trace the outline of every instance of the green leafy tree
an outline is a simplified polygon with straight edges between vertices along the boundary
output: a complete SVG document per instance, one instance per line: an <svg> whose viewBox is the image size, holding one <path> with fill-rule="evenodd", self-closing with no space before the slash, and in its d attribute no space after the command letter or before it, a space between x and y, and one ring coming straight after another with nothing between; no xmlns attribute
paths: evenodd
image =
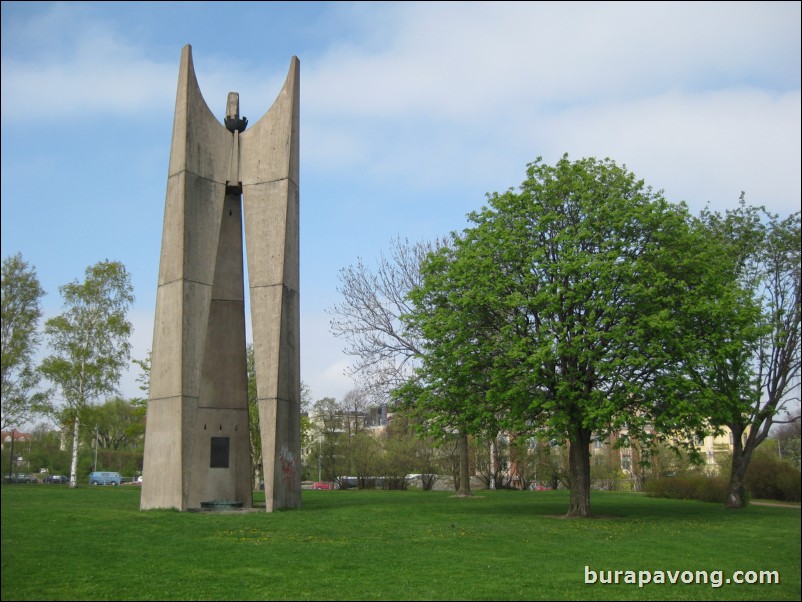
<svg viewBox="0 0 802 602"><path fill-rule="evenodd" d="M253 344L248 344L246 351L246 358L248 393L249 434L252 474L252 481L255 489L262 480L262 470L263 466L262 449L258 403L258 397ZM309 432L310 428L308 417L301 415L301 448L303 449L308 446ZM301 381L301 410L305 413L310 403L310 390L307 384ZM148 359L148 367L150 358L149 354Z"/></svg>
<svg viewBox="0 0 802 602"><path fill-rule="evenodd" d="M21 253L3 260L2 267L2 307L1 320L2 344L0 350L1 363L0 368L2 387L0 394L2 401L2 429L13 426L19 427L29 420L39 404L45 402L45 394L36 391L41 377L33 365L33 356L40 341L38 322L42 315L41 302L44 292L37 277L35 269L22 259Z"/></svg>
<svg viewBox="0 0 802 602"><path fill-rule="evenodd" d="M423 441L419 439L402 416L394 416L378 438L383 452L381 472L384 477L384 487L388 489L406 489L408 484L407 479L408 474L421 472L419 454Z"/></svg>
<svg viewBox="0 0 802 602"><path fill-rule="evenodd" d="M140 373L136 379L139 384L139 388L143 395L131 400L133 404L146 409L147 407L149 395L149 385L151 370L152 351L148 350L145 359L132 359L133 363L140 367Z"/></svg>
<svg viewBox="0 0 802 602"><path fill-rule="evenodd" d="M800 418L800 412L798 408L796 414L791 421L781 426L778 430L777 434L779 455L782 460L787 462L798 470L802 464L800 460L801 437L800 428L802 425Z"/></svg>
<svg viewBox="0 0 802 602"><path fill-rule="evenodd" d="M98 445L102 448L112 450L129 450L142 449L145 424L145 408L119 397L114 397L100 405L88 406L83 422L88 425L95 425ZM91 437L95 436L94 430Z"/></svg>
<svg viewBox="0 0 802 602"><path fill-rule="evenodd" d="M516 435L535 434L569 443L570 516L591 516L589 446L592 435L603 436L626 425L630 434L648 440L647 425L663 430L700 425L682 368L695 341L684 329L683 314L689 303L700 303L696 290L708 270L701 240L684 206L673 205L612 160L583 159L572 163L564 156L554 167L532 162L520 190L489 195L488 206L469 216L474 225L455 239L454 244L431 255L423 267L424 284L411 293L415 308L408 322L426 341L414 393L423 412L429 410L442 427L478 434L495 433L502 427Z"/></svg>
<svg viewBox="0 0 802 602"><path fill-rule="evenodd" d="M319 479L332 481L346 474L348 467L343 442L345 430L345 420L343 413L336 400L330 397L325 397L315 402L310 413L310 417L313 427L312 461L316 465L318 478Z"/></svg>
<svg viewBox="0 0 802 602"><path fill-rule="evenodd" d="M255 366L255 359L253 345L249 344L246 350L246 358L248 393L249 433L252 475L252 481L255 489L262 480L262 453L258 401Z"/></svg>
<svg viewBox="0 0 802 602"><path fill-rule="evenodd" d="M559 444L555 441L543 441L535 439L532 446L533 464L532 482L537 486L546 486L551 489L557 489L561 486L569 487L568 476L568 451L565 446Z"/></svg>
<svg viewBox="0 0 802 602"><path fill-rule="evenodd" d="M85 280L64 285L59 289L64 300L65 312L47 321L45 329L53 353L42 362L41 371L60 391L66 404L65 410L72 424L72 454L70 470L70 487L76 487L82 418L86 408L104 396L112 394L116 391L122 372L128 364L131 346L129 340L133 328L127 319L127 312L134 299L130 276L121 262L103 261L87 268Z"/></svg>
<svg viewBox="0 0 802 602"><path fill-rule="evenodd" d="M378 453L378 449L372 437L366 433L366 419L369 409L369 402L366 390L356 388L349 391L337 405L337 413L340 419L341 434L338 438L340 451L344 456L344 471L350 476L357 476L357 486L364 489L367 485L367 477L376 475L378 465L375 460Z"/></svg>
<svg viewBox="0 0 802 602"><path fill-rule="evenodd" d="M800 212L782 219L759 208L747 206L742 193L739 207L724 214L704 212L702 216L709 237L717 240L722 250L716 261L733 274L739 285L728 294L718 294L714 301L716 308L713 321L704 323L700 362L694 365L693 377L700 387L712 392L709 412L711 424L716 427L727 426L732 433L733 447L726 507L741 508L747 504L744 481L752 456L759 445L768 437L773 425L783 421L783 412L791 401L799 401L800 348Z"/></svg>
<svg viewBox="0 0 802 602"><path fill-rule="evenodd" d="M350 473L357 478L357 485L359 489L375 488L376 477L382 474L383 470L384 451L379 440L369 432L363 429L356 432L348 438L347 442L351 468Z"/></svg>
<svg viewBox="0 0 802 602"><path fill-rule="evenodd" d="M425 430L415 425L413 416L403 410L393 411L392 419L388 423L382 436L385 455L385 477L390 483L390 487L404 488L409 484L406 479L407 474L418 474L420 486L425 490L431 490L439 478L440 474L448 469L447 454L447 447L433 438L421 435Z"/></svg>
<svg viewBox="0 0 802 602"><path fill-rule="evenodd" d="M29 464L32 471L43 468L51 474L67 474L69 466L69 455L62 445L61 432L53 431L46 425L40 424L33 430L33 439L28 456Z"/></svg>

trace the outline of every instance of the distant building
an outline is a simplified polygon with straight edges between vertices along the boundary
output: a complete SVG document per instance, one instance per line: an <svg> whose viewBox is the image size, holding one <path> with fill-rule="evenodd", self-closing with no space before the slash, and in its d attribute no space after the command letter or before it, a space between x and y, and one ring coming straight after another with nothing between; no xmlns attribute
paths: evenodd
<svg viewBox="0 0 802 602"><path fill-rule="evenodd" d="M619 438L627 434L626 428L612 433L605 438L593 438L591 445L591 464L598 464L602 462L605 455L609 454L611 450L617 451L620 465L620 469L624 477L635 481L638 477L641 453L636 440L634 445L623 445L616 449L615 445ZM727 427L722 427L722 433L717 435L708 435L701 440L695 439L692 444L702 457L705 472L711 475L719 474L722 459L731 457L733 449L733 434Z"/></svg>
<svg viewBox="0 0 802 602"><path fill-rule="evenodd" d="M5 449L7 445L10 447L13 433L14 446L21 442L27 443L33 440L33 435L29 433L25 433L15 430L13 431L1 431L0 434L1 440L0 445L0 449Z"/></svg>

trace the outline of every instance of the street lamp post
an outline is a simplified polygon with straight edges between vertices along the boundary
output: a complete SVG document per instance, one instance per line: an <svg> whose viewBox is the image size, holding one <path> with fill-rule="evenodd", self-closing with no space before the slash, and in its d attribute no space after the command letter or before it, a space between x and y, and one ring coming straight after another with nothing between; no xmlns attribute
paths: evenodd
<svg viewBox="0 0 802 602"><path fill-rule="evenodd" d="M97 465L98 443L98 427L97 424L95 429L96 433L95 449L94 460L94 467L93 472L97 472Z"/></svg>

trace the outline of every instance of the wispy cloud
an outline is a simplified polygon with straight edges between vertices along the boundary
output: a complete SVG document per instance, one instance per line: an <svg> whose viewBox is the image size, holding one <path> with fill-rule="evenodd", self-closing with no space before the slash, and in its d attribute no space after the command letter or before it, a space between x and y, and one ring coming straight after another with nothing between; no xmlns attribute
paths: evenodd
<svg viewBox="0 0 802 602"><path fill-rule="evenodd" d="M798 199L799 115L799 10L787 4L655 3L428 3L391 5L378 16L373 5L347 8L370 35L333 47L305 67L303 89L313 168L359 169L363 178L402 180L411 188L452 184L455 178L478 185L498 182L501 188L517 183L525 163L542 154L552 160L564 152L609 156L633 166L651 168L678 195L731 200L741 187L752 187L762 195L778 196L787 184L767 188L760 182L794 178L792 199ZM745 175L758 166L764 174ZM739 181L721 181L735 173Z"/></svg>
<svg viewBox="0 0 802 602"><path fill-rule="evenodd" d="M799 209L800 193L800 115L802 111L799 91L778 94L752 89L734 89L707 93L669 93L649 98L597 107L570 109L548 119L530 124L533 138L539 135L546 143L546 154L552 157L566 150L585 156L610 156L623 163L656 188L665 188L671 201L685 200L698 207L709 200L716 210L733 207L741 190L746 191L751 203L768 203L778 210L783 207L788 213Z"/></svg>
<svg viewBox="0 0 802 602"><path fill-rule="evenodd" d="M175 97L180 48L176 46L174 55L158 60L129 32L120 29L120 23L106 21L87 15L81 6L55 4L50 11L34 19L15 19L14 28L3 32L12 40L5 43L2 59L2 117L4 125L20 121L20 115L35 115L37 122L52 122L79 115L117 115L124 116L151 115L155 111L170 116ZM251 73L246 75L244 65L225 63L215 58L196 67L204 96L212 109L222 114L227 92L236 89L236 82L247 82L243 97L257 111L266 112L279 90L285 74L277 74L260 79Z"/></svg>
<svg viewBox="0 0 802 602"><path fill-rule="evenodd" d="M175 87L175 66L146 59L141 50L121 36L115 35L114 29L99 21L82 18L82 11L67 10L63 5L55 5L53 10L37 19L15 21L15 29L3 32L13 40L5 44L2 60L2 100L4 121L24 115L36 115L37 120L60 119L78 113L88 114L131 113L169 103Z"/></svg>
<svg viewBox="0 0 802 602"><path fill-rule="evenodd" d="M649 95L672 87L707 89L742 83L745 75L759 84L783 88L800 85L798 74L793 82L786 81L789 73L799 72L798 27L791 18L800 11L781 5L767 9L757 4L681 3L435 3L396 3L378 17L369 5L364 12L364 29L379 30L384 42L378 45L376 32L364 39L331 48L306 71L305 89L314 100L313 108L324 113L384 117L423 112L448 120L468 118L491 111L504 112L510 105L545 111L553 104L591 103L635 95Z"/></svg>

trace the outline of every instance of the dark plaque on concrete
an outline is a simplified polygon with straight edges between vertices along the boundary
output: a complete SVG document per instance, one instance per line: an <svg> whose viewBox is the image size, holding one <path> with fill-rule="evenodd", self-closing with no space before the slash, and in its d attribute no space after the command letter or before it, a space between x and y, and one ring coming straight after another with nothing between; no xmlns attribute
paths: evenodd
<svg viewBox="0 0 802 602"><path fill-rule="evenodd" d="M211 437L211 445L210 468L229 468L229 437Z"/></svg>

